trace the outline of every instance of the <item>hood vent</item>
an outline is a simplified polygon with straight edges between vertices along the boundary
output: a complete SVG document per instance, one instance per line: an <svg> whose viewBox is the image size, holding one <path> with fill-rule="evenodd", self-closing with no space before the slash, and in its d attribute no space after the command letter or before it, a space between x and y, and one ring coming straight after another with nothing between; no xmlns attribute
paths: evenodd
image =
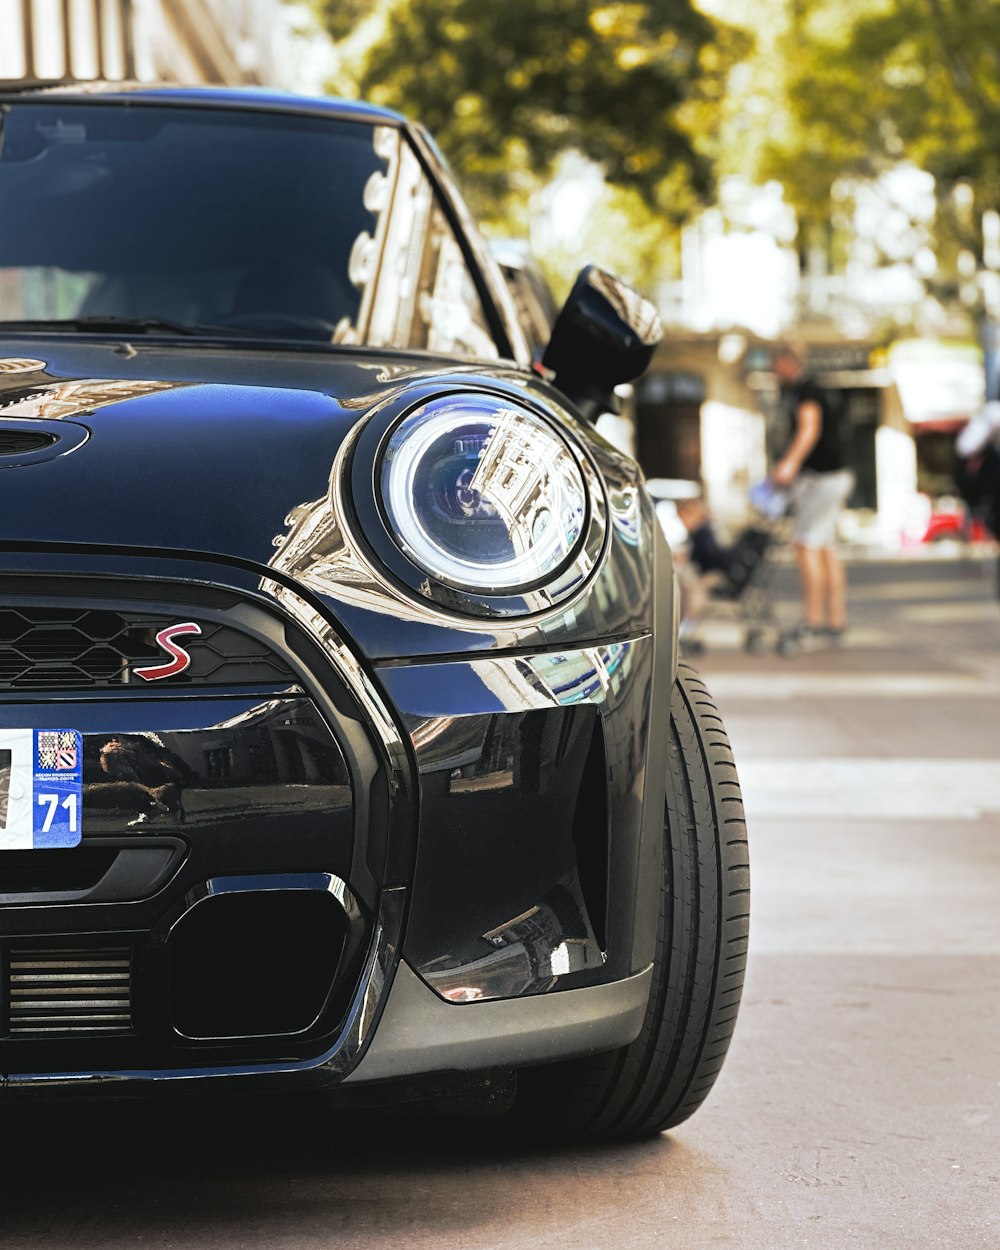
<svg viewBox="0 0 1000 1250"><path fill-rule="evenodd" d="M0 430L0 457L19 455L40 450L57 443L57 435L48 433L16 429L14 430Z"/></svg>

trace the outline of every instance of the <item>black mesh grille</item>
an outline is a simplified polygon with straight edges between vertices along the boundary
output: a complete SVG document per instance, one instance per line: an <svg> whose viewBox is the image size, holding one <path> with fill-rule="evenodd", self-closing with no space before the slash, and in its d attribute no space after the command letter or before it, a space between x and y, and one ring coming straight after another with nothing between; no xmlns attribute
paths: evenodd
<svg viewBox="0 0 1000 1250"><path fill-rule="evenodd" d="M148 685L135 669L169 663L172 655L156 642L156 633L170 625L191 620L188 616L167 617L99 609L0 607L0 690L66 690ZM184 671L154 683L174 686L194 683L235 684L261 684L294 679L286 664L263 643L227 625L215 622L199 621L200 634L187 633L176 641L190 657L190 664Z"/></svg>

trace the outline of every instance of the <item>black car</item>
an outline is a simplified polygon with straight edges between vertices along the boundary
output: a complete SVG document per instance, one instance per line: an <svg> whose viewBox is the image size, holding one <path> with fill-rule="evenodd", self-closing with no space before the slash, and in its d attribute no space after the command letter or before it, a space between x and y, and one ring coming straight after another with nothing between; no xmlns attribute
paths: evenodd
<svg viewBox="0 0 1000 1250"><path fill-rule="evenodd" d="M505 286L425 132L394 114L367 105L235 91L66 87L0 92L0 1059L6 1092L134 1089L309 1085L382 1102L482 1083L496 1107L569 1135L658 1132L687 1118L714 1084L734 1027L746 956L748 875L740 792L722 722L700 679L678 661L672 567L638 468L595 434L591 422L647 364L661 332L652 307L599 268L582 271L537 369Z"/></svg>

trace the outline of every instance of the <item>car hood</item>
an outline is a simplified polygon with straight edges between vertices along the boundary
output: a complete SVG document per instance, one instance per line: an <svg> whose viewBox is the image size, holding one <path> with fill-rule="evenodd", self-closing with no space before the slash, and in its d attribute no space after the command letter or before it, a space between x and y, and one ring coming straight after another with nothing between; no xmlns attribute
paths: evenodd
<svg viewBox="0 0 1000 1250"><path fill-rule="evenodd" d="M371 659L387 659L509 646L579 645L580 639L619 637L650 627L652 592L652 507L639 487L638 468L597 440L587 440L609 487L612 542L599 578L603 589L575 604L572 611L507 621L441 615L364 570L327 502L332 474L344 441L373 408L412 389L423 397L428 380L445 386L490 382L545 398L545 385L502 363L492 368L400 353L249 350L219 345L25 338L0 342L0 568L15 572L102 570L119 556L131 557L131 576L155 557L155 576L204 577L205 561L229 566L222 583L271 592L277 582L309 593ZM56 432L61 441L41 450L18 450L6 435Z"/></svg>
<svg viewBox="0 0 1000 1250"><path fill-rule="evenodd" d="M43 431L55 433L60 440L47 449L21 454L0 447L0 543L7 547L41 543L200 553L268 564L290 512L326 495L335 456L345 437L372 406L408 384L442 372L413 357L159 347L151 345L0 342L0 436Z"/></svg>

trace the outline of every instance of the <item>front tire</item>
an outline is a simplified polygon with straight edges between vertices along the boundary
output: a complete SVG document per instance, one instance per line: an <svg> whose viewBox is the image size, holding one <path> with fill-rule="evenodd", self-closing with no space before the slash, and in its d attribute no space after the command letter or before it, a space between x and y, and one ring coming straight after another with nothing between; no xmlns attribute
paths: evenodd
<svg viewBox="0 0 1000 1250"><path fill-rule="evenodd" d="M749 874L745 820L739 784L730 747L719 712L695 670L681 662L673 692L667 762L668 771L663 839L663 875L650 997L640 1035L631 1045L612 1052L520 1073L516 1112L561 1137L591 1139L655 1134L680 1124L700 1106L717 1078L733 1034L745 973L749 917Z"/></svg>

